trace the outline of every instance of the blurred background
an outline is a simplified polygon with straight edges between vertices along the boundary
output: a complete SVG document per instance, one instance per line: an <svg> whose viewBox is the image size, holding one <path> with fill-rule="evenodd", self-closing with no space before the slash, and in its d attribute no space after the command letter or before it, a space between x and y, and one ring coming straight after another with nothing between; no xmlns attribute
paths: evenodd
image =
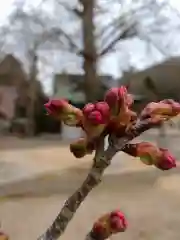
<svg viewBox="0 0 180 240"><path fill-rule="evenodd" d="M65 126L60 122L47 115L43 105L50 99L66 98L75 106L81 108L88 102L102 100L105 91L111 87L125 85L134 97L135 101L133 108L138 112L150 101L158 101L168 97L180 102L180 0L7 0L1 2L0 13L0 216L3 228L13 240L29 240L36 239L47 227L57 214L60 204L78 187L86 176L92 160L92 156L88 156L84 159L74 159L69 150L68 143L82 134L81 130ZM80 220L76 219L62 238L67 240L72 239L78 234L76 239L83 238L96 218L103 212L120 207L126 212L131 223L129 231L123 235L123 240L162 240L180 240L179 220L180 185L179 168L165 173L153 168L145 166L123 153L118 153L105 174L103 182L88 199L77 214ZM159 128L147 132L138 139L149 140L162 147L168 147L178 159L180 155L180 121L177 117L171 123L167 123Z"/></svg>
<svg viewBox="0 0 180 240"><path fill-rule="evenodd" d="M52 133L67 137L73 131L46 115L43 105L50 98L66 98L74 105L81 108L89 101L101 100L105 91L112 86L126 85L135 98L135 107L138 111L149 101L166 98L171 98L179 100L180 83L179 79L180 67L180 49L179 45L180 19L179 5L178 1L139 0L135 1L108 0L86 1L44 0L40 1L30 0L9 0L2 4L0 23L0 122L1 134L9 134L24 137L39 135L45 133Z"/></svg>

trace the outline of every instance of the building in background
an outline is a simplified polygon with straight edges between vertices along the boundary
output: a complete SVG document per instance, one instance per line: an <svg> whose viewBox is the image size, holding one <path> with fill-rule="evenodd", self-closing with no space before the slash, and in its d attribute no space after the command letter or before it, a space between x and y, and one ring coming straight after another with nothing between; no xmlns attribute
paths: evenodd
<svg viewBox="0 0 180 240"><path fill-rule="evenodd" d="M71 104L79 108L83 108L86 103L84 91L83 92L84 76L81 74L71 74L64 73L60 74L56 74L54 77L53 92L53 98L63 98L69 100ZM62 124L62 138L65 139L74 139L80 137L78 136L82 136L83 132L79 128L69 127ZM102 93L100 97L99 97L102 101L102 97L107 89L117 85L118 82L111 76L106 75L104 76L100 76L101 80L101 85Z"/></svg>
<svg viewBox="0 0 180 240"><path fill-rule="evenodd" d="M124 84L128 85L129 89L130 92L135 95L135 99L139 100L136 102L137 108L141 109L147 102L153 101L157 100L157 96L148 88L146 83L148 79L150 79L155 87L158 93L158 97L159 99L170 98L180 101L180 57L176 57L178 58L171 58L163 62L156 65L150 67L142 71L136 71L125 72L125 73L120 80L119 78L119 85Z"/></svg>
<svg viewBox="0 0 180 240"><path fill-rule="evenodd" d="M26 80L26 75L21 66L20 62L13 56L9 54L10 55L6 55L4 59L0 62L0 111L5 113L6 117L10 120L14 118L15 113L16 109L16 98L17 100L19 94L21 94L22 90L20 92L20 89L22 85Z"/></svg>
<svg viewBox="0 0 180 240"><path fill-rule="evenodd" d="M29 91L30 87L30 83L28 80L28 76L24 71L22 63L16 58L12 55L8 53L0 63L0 126L1 130L6 129L14 131L20 131L26 133L26 129L28 118L28 109L30 98ZM42 122L44 122L44 117L45 113L43 113L43 105L47 98L44 93L40 82L36 80L36 84L37 100L35 106L35 110L34 117L36 121L37 128L43 126L39 119L43 118Z"/></svg>
<svg viewBox="0 0 180 240"><path fill-rule="evenodd" d="M9 54L4 57L4 58L0 63L0 104L1 120L0 125L2 131L5 127L5 129L10 127L10 122L14 119L16 112L16 99L17 101L19 95L22 93L24 94L24 92L22 88L23 83L26 81L26 75L22 68L21 64L13 55Z"/></svg>
<svg viewBox="0 0 180 240"><path fill-rule="evenodd" d="M83 84L84 86L84 78L83 74L71 74L63 73L61 74L55 74L53 84L53 98L63 98L67 99L73 103L73 104L81 106L84 106L85 102L85 95L83 89L84 89ZM112 76L106 75L102 76L99 76L101 80L101 84L102 96L98 97L101 99L105 91L111 87L117 85L117 82Z"/></svg>

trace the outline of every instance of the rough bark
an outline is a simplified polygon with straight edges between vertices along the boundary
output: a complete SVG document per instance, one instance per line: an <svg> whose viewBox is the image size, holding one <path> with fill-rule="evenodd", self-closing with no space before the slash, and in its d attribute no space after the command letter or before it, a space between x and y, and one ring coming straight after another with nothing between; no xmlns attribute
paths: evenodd
<svg viewBox="0 0 180 240"><path fill-rule="evenodd" d="M35 52L31 52L30 54L31 62L31 66L29 76L29 105L27 109L27 127L26 132L28 136L34 136L35 132L35 106L37 91L36 87L37 69L37 56Z"/></svg>

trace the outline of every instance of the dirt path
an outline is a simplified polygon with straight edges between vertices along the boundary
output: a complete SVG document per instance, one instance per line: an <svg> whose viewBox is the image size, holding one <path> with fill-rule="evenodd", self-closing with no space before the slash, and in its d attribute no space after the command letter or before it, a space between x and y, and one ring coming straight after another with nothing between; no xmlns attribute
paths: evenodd
<svg viewBox="0 0 180 240"><path fill-rule="evenodd" d="M153 170L149 171L136 171L117 175L115 174L107 174L104 178L103 183L90 194L78 211L75 217L69 225L66 232L61 239L65 240L76 239L84 239L85 235L90 228L94 220L101 214L115 208L121 208L125 213L129 221L129 227L126 233L122 234L124 240L152 240L156 239L161 240L180 240L180 230L179 226L180 218L180 183L179 170L166 174ZM49 176L43 179L39 179L29 180L10 185L4 186L4 189L0 189L1 196L6 195L6 198L1 197L0 212L0 216L4 230L9 233L12 240L31 240L36 239L52 221L65 200L79 185L82 181L87 173L87 171L81 169L73 168L62 175L56 174ZM121 239L121 235L117 235L111 239Z"/></svg>
<svg viewBox="0 0 180 240"><path fill-rule="evenodd" d="M46 228L50 224L57 214L66 198L76 190L82 182L86 175L91 164L91 157L81 160L77 160L72 157L66 146L55 144L37 145L33 142L29 149L25 144L23 148L11 148L11 151L5 148L0 151L0 219L4 230L10 235L10 239L15 240L35 240ZM87 198L80 208L61 239L66 240L83 239L97 217L106 212L115 208L121 208L125 213L129 222L129 227L127 232L113 237L112 239L135 240L180 240L180 230L179 226L180 218L180 169L169 171L165 173L152 168L145 167L137 161L121 153L114 158L111 166L106 172L102 182ZM177 139L173 138L171 142L172 149L178 148Z"/></svg>

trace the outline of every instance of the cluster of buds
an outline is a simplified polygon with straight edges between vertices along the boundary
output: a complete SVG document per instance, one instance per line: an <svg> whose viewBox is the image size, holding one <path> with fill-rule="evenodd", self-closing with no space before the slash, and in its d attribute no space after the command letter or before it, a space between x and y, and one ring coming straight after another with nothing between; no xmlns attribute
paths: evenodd
<svg viewBox="0 0 180 240"><path fill-rule="evenodd" d="M159 169L165 171L163 170L168 170L176 167L176 158L170 153L168 149L159 148L151 143L147 142L139 142L141 143L129 144L124 148L125 152L132 156L137 157L141 160L141 162L147 165L153 165Z"/></svg>
<svg viewBox="0 0 180 240"><path fill-rule="evenodd" d="M94 224L91 231L91 235L93 239L102 240L108 239L112 234L116 234L121 232L125 232L125 231L127 228L127 221L123 213L119 210L115 210L113 211L105 214L98 219Z"/></svg>
<svg viewBox="0 0 180 240"><path fill-rule="evenodd" d="M83 157L87 154L91 154L94 150L96 141L102 133L107 134L110 132L114 132L115 134L122 133L131 126L132 122L136 117L135 113L129 109L133 102L132 95L128 94L127 90L124 86L119 88L113 88L108 91L105 96L104 101L100 102L86 104L84 108L81 110L75 107L70 104L65 100L51 100L47 103L45 105L48 114L53 116L57 119L61 120L65 124L69 126L81 127L84 131L86 135L84 138L79 139L75 142L70 145L70 151L78 158Z"/></svg>
<svg viewBox="0 0 180 240"><path fill-rule="evenodd" d="M143 127L144 122L150 126L158 125L167 120L180 114L180 104L172 100L166 100L158 102L151 102L146 106L138 117L136 113L131 110L131 107L133 103L133 99L132 95L128 93L126 87L124 87L110 89L105 95L104 102L89 103L81 110L71 105L65 100L52 100L45 104L45 106L47 113L62 121L65 124L69 126L81 127L85 133L85 137L81 138L70 144L70 150L76 158L81 158L88 154L92 154L96 147L100 136L104 137L109 134L113 134L117 137L122 137L131 135L134 129L141 124ZM140 159L142 163L150 166L154 166L163 171L171 169L176 167L176 160L167 149L160 148L147 142L127 144L122 148L124 152ZM113 234L126 231L127 226L127 222L123 213L119 209L105 214L96 221L93 226L89 236L93 239L100 240L104 240L109 238ZM3 239L7 240L8 238Z"/></svg>
<svg viewBox="0 0 180 240"><path fill-rule="evenodd" d="M167 99L159 102L152 102L147 105L141 113L141 119L150 118L150 117L153 119L159 119L161 122L164 121L168 120L173 117L177 116L180 112L180 104L171 99Z"/></svg>
<svg viewBox="0 0 180 240"><path fill-rule="evenodd" d="M84 118L83 119L83 125L82 123L83 128L87 135L90 140L94 139L98 137L102 134L109 122L110 116L110 109L109 105L105 102L98 102L96 103L90 103L86 105L85 106L82 111L83 113Z"/></svg>
<svg viewBox="0 0 180 240"><path fill-rule="evenodd" d="M81 123L83 116L82 111L68 103L69 102L63 99L62 99L60 100L51 100L47 103L44 105L46 109L48 115L52 115L55 118L62 121L65 124L69 126L79 126Z"/></svg>
<svg viewBox="0 0 180 240"><path fill-rule="evenodd" d="M77 158L81 158L85 156L87 154L92 154L92 153L95 148L96 143L96 139L102 134L106 127L109 121L110 111L108 104L105 102L98 102L94 104L90 103L85 106L81 112L81 113L75 118L79 120L78 124L76 121L76 126L80 126L84 131L86 133L86 137L78 139L78 140L70 144L70 150L74 155ZM77 113L77 110L76 109L73 111ZM73 108L72 105L71 108Z"/></svg>
<svg viewBox="0 0 180 240"><path fill-rule="evenodd" d="M96 147L96 143L100 135L114 134L118 137L123 137L126 133L132 129L135 124L137 120L137 114L130 109L133 103L133 99L132 95L128 93L126 87L122 86L123 87L112 88L105 94L104 101L100 102L90 103L86 104L84 108L81 110L75 107L70 104L65 100L50 100L45 106L47 113L62 121L65 124L69 126L81 127L85 133L85 137L81 138L74 142L70 146L70 150L76 158L80 158L85 156L87 154L91 154ZM161 124L164 121L168 120L173 117L178 115L180 112L180 104L172 100L164 100L159 102L152 102L147 105L141 113L138 119L139 121L149 118L151 123ZM162 153L167 152L161 148L158 153ZM155 163L152 164L156 165Z"/></svg>
<svg viewBox="0 0 180 240"><path fill-rule="evenodd" d="M137 118L137 114L130 109L133 103L133 98L131 94L128 94L126 87L123 86L119 88L113 88L108 91L105 96L105 100L108 104L110 106L111 112L111 116L109 126L108 125L109 132L113 132L120 136L126 132L131 127L133 123Z"/></svg>

